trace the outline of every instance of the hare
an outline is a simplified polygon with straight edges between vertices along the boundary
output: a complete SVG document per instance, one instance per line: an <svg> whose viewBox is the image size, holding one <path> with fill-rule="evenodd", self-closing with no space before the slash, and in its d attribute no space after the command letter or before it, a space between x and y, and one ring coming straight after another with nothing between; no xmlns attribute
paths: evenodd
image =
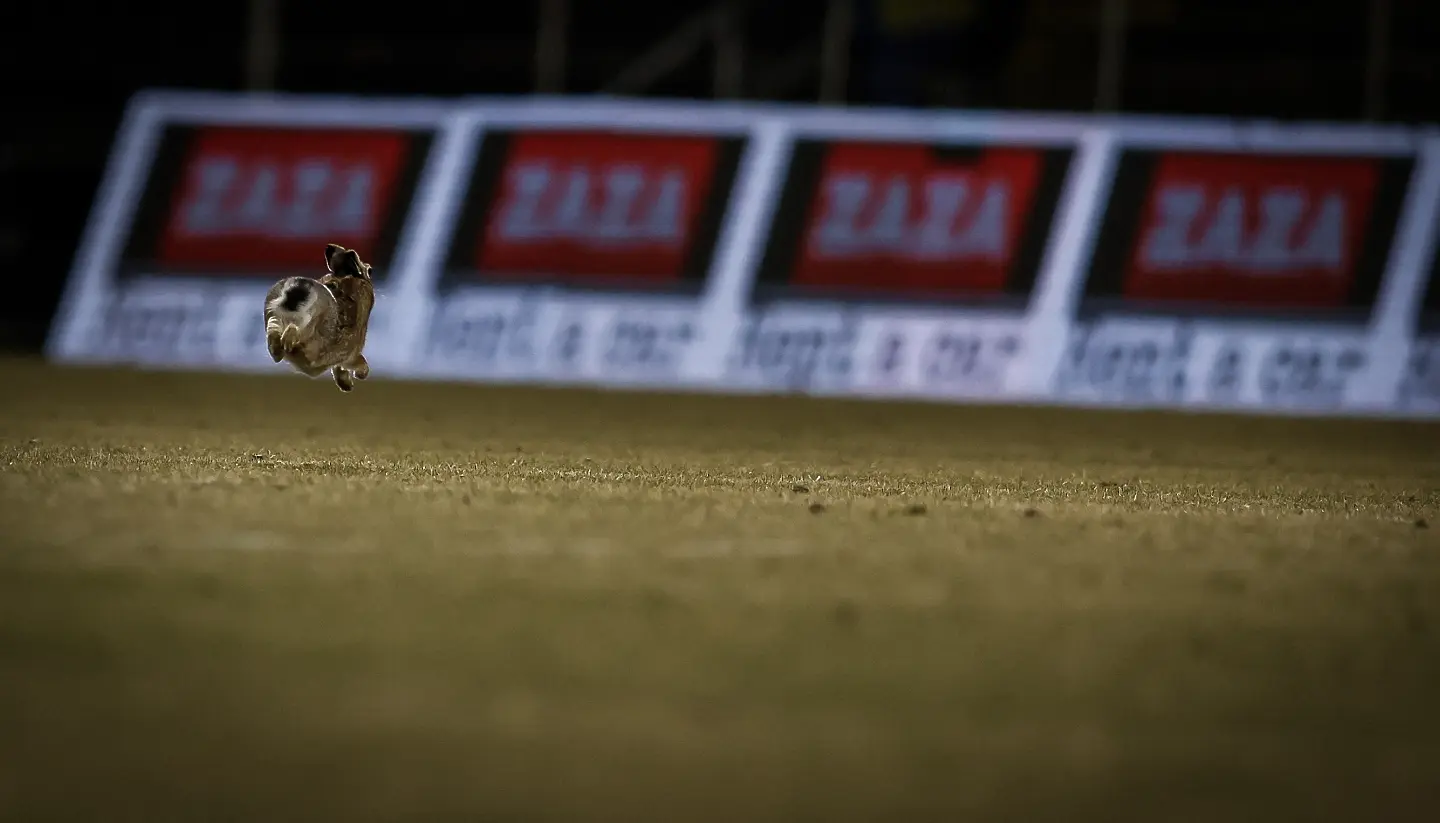
<svg viewBox="0 0 1440 823"><path fill-rule="evenodd" d="M368 378L369 366L362 352L375 296L369 265L362 262L357 252L332 243L326 246L325 255L328 273L318 280L301 276L285 278L270 288L265 301L266 346L274 362L286 361L299 372L313 378L329 370L341 391L348 392L354 389L354 381Z"/></svg>

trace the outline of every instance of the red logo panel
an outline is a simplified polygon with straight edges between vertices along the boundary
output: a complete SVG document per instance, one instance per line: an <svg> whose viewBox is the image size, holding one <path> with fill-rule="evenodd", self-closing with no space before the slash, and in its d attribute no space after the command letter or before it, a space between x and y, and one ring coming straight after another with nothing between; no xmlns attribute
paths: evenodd
<svg viewBox="0 0 1440 823"><path fill-rule="evenodd" d="M1126 298L1149 300L1224 302L1237 305L1324 308L1343 306L1347 301L1379 182L1380 168L1374 159L1288 156L1164 153L1158 160L1140 217L1140 229L1130 254L1123 287Z"/></svg>
<svg viewBox="0 0 1440 823"><path fill-rule="evenodd" d="M719 143L715 137L573 132L537 132L513 136L494 202L477 240L476 259L480 269L505 275L667 281L679 278L694 238L696 225L715 182Z"/></svg>
<svg viewBox="0 0 1440 823"><path fill-rule="evenodd" d="M791 284L901 292L1001 292L1013 266L1041 176L1044 157L1042 150L1026 148L987 148L962 158L951 159L922 144L836 143L825 154Z"/></svg>
<svg viewBox="0 0 1440 823"><path fill-rule="evenodd" d="M314 267L325 243L334 242L361 249L372 248L394 204L397 182L412 142L408 135L391 131L207 128L199 130L185 159L179 192L165 225L158 248L160 261L171 264L255 268Z"/></svg>

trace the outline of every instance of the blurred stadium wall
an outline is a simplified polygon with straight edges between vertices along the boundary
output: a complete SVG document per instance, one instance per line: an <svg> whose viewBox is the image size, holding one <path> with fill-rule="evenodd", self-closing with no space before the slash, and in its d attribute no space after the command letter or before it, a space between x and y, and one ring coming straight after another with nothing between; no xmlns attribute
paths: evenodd
<svg viewBox="0 0 1440 823"><path fill-rule="evenodd" d="M0 256L17 293L0 308L0 343L35 350L43 340L126 101L140 88L165 88L445 96L451 95L607 92L649 98L708 98L1074 112L1099 110L1333 121L1430 122L1438 118L1432 83L1440 70L1440 5L1419 0L1379 0L1297 5L1287 0L813 0L658 4L572 0L471 4L419 0L363 5L287 0L219 0L209 4L146 2L118 5L89 0L60 0L29 6L17 25L7 26L0 55L10 87L0 160L7 195L0 223Z"/></svg>

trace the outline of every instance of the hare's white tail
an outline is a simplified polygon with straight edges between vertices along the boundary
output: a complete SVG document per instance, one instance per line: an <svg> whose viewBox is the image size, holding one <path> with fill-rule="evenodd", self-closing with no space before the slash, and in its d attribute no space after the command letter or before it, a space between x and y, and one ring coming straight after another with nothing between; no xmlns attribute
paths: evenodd
<svg viewBox="0 0 1440 823"><path fill-rule="evenodd" d="M324 303L333 301L323 285L309 278L295 277L285 281L273 291L273 295L266 305L266 322L267 334L272 331L282 334L292 329L294 334L311 326L317 315L324 310Z"/></svg>
<svg viewBox="0 0 1440 823"><path fill-rule="evenodd" d="M266 304L266 333L272 359L279 360L282 352L286 351L300 342L313 326L317 318L334 300L324 285L312 279L303 277L292 277L277 284L272 290Z"/></svg>
<svg viewBox="0 0 1440 823"><path fill-rule="evenodd" d="M288 280L278 289L267 305L267 327L277 327L283 329L292 325L302 327L309 325L319 307L320 297L316 290L322 287L316 282L307 278L296 277Z"/></svg>

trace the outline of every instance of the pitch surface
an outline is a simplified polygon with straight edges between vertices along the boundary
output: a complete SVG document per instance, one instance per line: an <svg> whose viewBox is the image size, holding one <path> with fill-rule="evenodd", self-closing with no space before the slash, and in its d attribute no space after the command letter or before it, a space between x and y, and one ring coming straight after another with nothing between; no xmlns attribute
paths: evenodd
<svg viewBox="0 0 1440 823"><path fill-rule="evenodd" d="M1067 820L1430 820L1440 776L1440 426L622 394L368 382L350 396L306 379L62 370L11 360L0 374L0 818L23 820L280 820L485 819L744 820L1060 819Z"/></svg>

